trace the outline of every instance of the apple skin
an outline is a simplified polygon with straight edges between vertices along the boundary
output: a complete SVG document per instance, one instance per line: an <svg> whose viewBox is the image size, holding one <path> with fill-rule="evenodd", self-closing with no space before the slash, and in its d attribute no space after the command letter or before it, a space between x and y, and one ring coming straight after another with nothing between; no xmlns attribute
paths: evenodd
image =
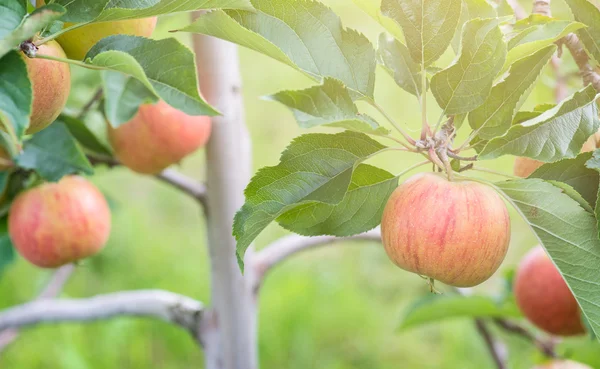
<svg viewBox="0 0 600 369"><path fill-rule="evenodd" d="M518 268L515 277L514 288L517 305L529 321L542 330L553 335L564 336L571 336L585 334L585 329L581 321L579 307L573 295L557 269L542 247L538 246L525 255Z"/></svg>
<svg viewBox="0 0 600 369"><path fill-rule="evenodd" d="M118 34L122 34L147 37L150 37L155 28L157 21L157 17L151 17L149 18L137 19L118 21L93 23L73 30L61 35L57 39L70 59L82 60L90 49L99 41L103 38ZM45 0L36 0L37 8L45 4ZM64 28L74 25L72 23L65 23Z"/></svg>
<svg viewBox="0 0 600 369"><path fill-rule="evenodd" d="M93 23L73 30L63 34L57 38L58 42L62 45L65 52L70 59L83 60L88 51L99 41L106 37L118 34L132 35L137 36L150 37L155 28L157 21L156 16L151 18L137 19L109 22ZM71 23L65 23L65 27L71 26Z"/></svg>
<svg viewBox="0 0 600 369"><path fill-rule="evenodd" d="M35 58L29 58L23 55L23 58L26 64L33 91L33 97L32 112L29 127L25 133L31 134L39 131L51 124L58 116L65 106L70 92L71 84L71 77L69 64L50 60ZM56 41L50 41L38 47L38 54L62 58L66 58L64 51Z"/></svg>
<svg viewBox="0 0 600 369"><path fill-rule="evenodd" d="M506 254L510 239L510 220L506 206L500 196L490 188L479 183L464 181L451 182L442 176L434 173L420 173L410 178L396 189L390 197L384 210L381 225L383 243L388 256L396 265L405 270L432 278L456 287L469 287L477 285L485 281L498 269Z"/></svg>
<svg viewBox="0 0 600 369"><path fill-rule="evenodd" d="M211 130L211 121L209 117L203 116L190 116L172 107L162 100L155 104L146 104L141 106L137 114L129 121L117 128L108 127L108 135L116 157L126 166L136 172L144 174L157 174L169 166L176 163L206 144L209 138Z"/></svg>
<svg viewBox="0 0 600 369"><path fill-rule="evenodd" d="M517 157L515 161L514 166L513 172L515 176L525 178L529 177L536 170L540 167L546 163L537 160L525 157ZM583 146L581 152L587 152L595 150L600 142L600 133L596 133L596 134L590 137Z"/></svg>
<svg viewBox="0 0 600 369"><path fill-rule="evenodd" d="M22 256L34 265L45 268L55 268L95 254L103 248L109 237L111 225L111 214L106 200L96 187L82 177L68 176L55 183L46 183L21 193L12 204L9 214L8 224L10 237L15 247Z"/></svg>
<svg viewBox="0 0 600 369"><path fill-rule="evenodd" d="M556 360L550 362L543 365L537 366L532 369L593 369L586 365L576 362L568 360Z"/></svg>

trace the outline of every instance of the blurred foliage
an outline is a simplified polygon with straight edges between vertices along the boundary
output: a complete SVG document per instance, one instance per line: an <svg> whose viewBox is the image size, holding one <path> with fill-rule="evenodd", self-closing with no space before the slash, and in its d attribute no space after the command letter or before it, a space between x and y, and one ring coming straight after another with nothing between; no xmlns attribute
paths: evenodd
<svg viewBox="0 0 600 369"><path fill-rule="evenodd" d="M302 254L278 267L267 278L260 297L259 342L261 367L295 369L381 369L402 367L412 369L493 369L494 365L471 320L455 319L399 333L395 329L406 310L415 300L429 294L427 285L420 277L400 270L391 264L379 244L342 245ZM80 265L65 289L64 297L83 297L120 290L160 288L189 295L210 304L210 285L203 215L195 204L162 183L118 169L110 171L99 169L94 180L113 202L113 230L109 245L100 255ZM26 329L16 342L0 354L0 369L145 369L149 368L178 369L203 367L203 354L186 332L161 322L129 318L81 325L55 325ZM296 126L292 114L283 106L259 98L281 90L306 88L313 84L308 78L288 67L251 51L241 49L247 121L253 141L255 168L276 164L280 153L293 137L306 132ZM0 309L24 302L36 295L50 275L49 271L39 270L20 259L0 277ZM376 93L381 104L415 135L419 128L418 106L413 96L397 87L389 75L378 67ZM501 295L505 288L502 273L511 270L523 254L537 242L532 233L513 211L512 243L505 262L495 277L475 289L486 294ZM360 29L375 43L381 29L348 0L327 0L348 27ZM534 347L523 339L493 330L508 344L510 369L528 369L540 357ZM600 369L600 349L597 343L584 339L566 341L561 347L562 352ZM95 92L92 86L100 82L100 74L73 68L74 80L79 92L71 97L69 105L75 112ZM539 104L553 102L553 75L548 67L524 108L530 109ZM379 156L375 162L393 173L420 160L417 156L396 154ZM187 24L186 15L161 18L155 38L169 37L168 31ZM201 180L204 170L204 153L200 152L184 162L181 170ZM286 233L273 224L256 239L259 248ZM486 164L493 169L511 173L513 158L507 157ZM570 17L564 2L556 2L553 6L555 14ZM565 52L563 67L566 71L575 71L572 59ZM103 121L92 116L92 129L104 132ZM570 88L572 92L581 86L580 80L574 79ZM451 49L442 57L444 62L450 61L453 56ZM361 105L366 113L379 117L376 111ZM439 116L435 104L431 104L431 116ZM189 34L175 34L188 43ZM528 10L531 2L523 1Z"/></svg>

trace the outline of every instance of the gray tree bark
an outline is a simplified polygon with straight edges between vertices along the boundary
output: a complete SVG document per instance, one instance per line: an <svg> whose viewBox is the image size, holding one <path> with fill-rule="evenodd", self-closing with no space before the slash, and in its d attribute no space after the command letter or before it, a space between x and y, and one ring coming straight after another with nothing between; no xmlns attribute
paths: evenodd
<svg viewBox="0 0 600 369"><path fill-rule="evenodd" d="M206 313L200 328L200 340L204 347L207 369L257 369L256 298L248 282L252 273L251 267L246 276L242 276L236 258L236 242L232 234L233 217L244 202L243 190L249 181L251 173L251 152L250 141L244 118L244 111L241 93L241 80L237 47L233 44L209 36L193 35L194 47L196 54L201 90L207 100L221 112L222 116L213 118L211 138L207 146L207 189L208 193L206 210L208 239L211 267L211 307Z"/></svg>

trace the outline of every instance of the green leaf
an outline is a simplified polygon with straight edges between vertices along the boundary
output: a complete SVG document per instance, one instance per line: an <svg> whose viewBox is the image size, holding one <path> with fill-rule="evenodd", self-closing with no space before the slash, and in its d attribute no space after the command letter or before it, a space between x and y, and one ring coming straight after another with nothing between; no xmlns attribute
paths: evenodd
<svg viewBox="0 0 600 369"><path fill-rule="evenodd" d="M529 94L544 67L548 62L556 50L556 45L551 45L529 56L519 60L512 65L508 75L504 80L493 87L490 94L486 100L481 106L469 113L469 124L475 130L479 130L478 135L483 139L491 139L495 137L503 135L511 127L511 123L516 112Z"/></svg>
<svg viewBox="0 0 600 369"><path fill-rule="evenodd" d="M544 164L533 173L529 178L537 178L562 182L567 184L575 189L590 205L595 206L599 184L600 177L597 171L586 167L586 162L588 162L592 156L591 152L579 154L576 158L563 160L553 163Z"/></svg>
<svg viewBox="0 0 600 369"><path fill-rule="evenodd" d="M0 59L0 121L10 133L15 146L29 125L29 117L31 113L32 99L32 87L29 79L26 65L21 54L16 51L12 51Z"/></svg>
<svg viewBox="0 0 600 369"><path fill-rule="evenodd" d="M581 207L590 213L594 213L594 209L590 205L583 197L580 193L576 191L573 187L565 183L557 181L550 180L546 181L559 188L567 195L573 200L577 202Z"/></svg>
<svg viewBox="0 0 600 369"><path fill-rule="evenodd" d="M196 10L225 9L231 9L254 10L249 0L145 0L125 1L103 0L55 0L55 2L64 6L69 12L61 19L66 22L78 23L85 22L102 22L119 20L144 18L178 12L187 12Z"/></svg>
<svg viewBox="0 0 600 369"><path fill-rule="evenodd" d="M569 286L596 335L600 332L600 295L597 290L600 283L600 275L597 270L600 263L600 243L596 221L594 215L584 210L579 204L557 187L540 179L527 179L496 183L497 187L520 213L530 226L550 256Z"/></svg>
<svg viewBox="0 0 600 369"><path fill-rule="evenodd" d="M508 54L502 71L507 70L513 63L522 58L540 50L550 45L569 34L578 30L586 26L578 22L559 20L537 15L538 16L532 16L518 23L520 31L508 41Z"/></svg>
<svg viewBox="0 0 600 369"><path fill-rule="evenodd" d="M382 14L394 20L402 27L408 48L414 61L426 67L435 61L443 54L450 44L459 21L461 10L461 0L382 0L381 8Z"/></svg>
<svg viewBox="0 0 600 369"><path fill-rule="evenodd" d="M20 167L27 169L32 169L39 173L41 177L49 181L58 181L64 176L69 174L82 172L88 174L93 174L93 169L85 155L77 145L76 141L71 135L65 124L60 121L56 121L48 127L37 133L29 140L25 142L23 151L15 160L16 164Z"/></svg>
<svg viewBox="0 0 600 369"><path fill-rule="evenodd" d="M453 115L470 112L484 103L491 90L493 81L503 65L506 54L506 47L497 19L476 19L467 22L463 28L461 51L457 60L450 66L434 75L431 82L431 89L438 103L447 115Z"/></svg>
<svg viewBox="0 0 600 369"><path fill-rule="evenodd" d="M420 67L412 59L406 46L397 40L389 37L383 32L379 38L379 43L378 54L386 70L394 79L397 85L406 91L416 96L420 96L422 89L421 74Z"/></svg>
<svg viewBox="0 0 600 369"><path fill-rule="evenodd" d="M512 126L504 136L491 139L478 157L483 160L492 159L508 154L527 157L545 162L554 162L566 158L572 158L578 155L583 145L591 135L597 132L600 127L600 122L598 118L598 109L595 103L597 93L593 86L589 86L566 99L557 106L530 120Z"/></svg>
<svg viewBox="0 0 600 369"><path fill-rule="evenodd" d="M12 0L0 0L0 40L4 39L12 33L21 23L23 18L27 13L26 7L24 3Z"/></svg>
<svg viewBox="0 0 600 369"><path fill-rule="evenodd" d="M333 77L343 82L346 86L364 96L373 98L376 60L374 48L366 37L352 29L344 29L338 16L331 10L319 2L304 0L280 0L276 7L271 0L251 0L257 12L243 11L214 11L201 16L191 25L179 31L206 34L233 42L269 56L307 74L318 82L325 77Z"/></svg>
<svg viewBox="0 0 600 369"><path fill-rule="evenodd" d="M325 78L323 85L312 87L304 90L294 91L283 91L267 97L267 98L281 103L289 108L293 113L300 127L305 128L310 128L322 125L344 128L355 131L370 133L388 134L388 132L385 128L381 127L371 118L365 115L360 114L352 99L348 90L340 81L330 78Z"/></svg>
<svg viewBox="0 0 600 369"><path fill-rule="evenodd" d="M157 96L142 83L136 79L119 72L103 71L103 87L105 99L104 104L104 112L109 123L116 128L132 119L139 109L139 106L143 104L154 103L158 101Z"/></svg>
<svg viewBox="0 0 600 369"><path fill-rule="evenodd" d="M191 50L173 38L155 40L127 35L117 35L104 38L89 50L84 60L89 64L124 73L138 79L149 90L160 97L170 105L190 115L206 115L213 116L218 114L199 94L194 56Z"/></svg>
<svg viewBox="0 0 600 369"><path fill-rule="evenodd" d="M458 25L458 29L461 30L465 23L471 20L478 18L484 19L487 18L495 18L498 16L494 7L487 0L463 0L462 5L462 9ZM454 37L452 41L452 46L455 52L458 52L460 46L462 33L460 31L455 33Z"/></svg>
<svg viewBox="0 0 600 369"><path fill-rule="evenodd" d="M7 217L3 217L0 221L0 276L9 265L15 261L16 257L13 245L8 232Z"/></svg>
<svg viewBox="0 0 600 369"><path fill-rule="evenodd" d="M380 224L384 208L390 195L398 187L398 178L384 170L365 164L360 164L355 169L347 192L343 200L335 205L315 201L298 206L293 209L282 214L277 220L281 226L295 233L308 236L325 235L331 235L343 237L361 233L374 228Z"/></svg>
<svg viewBox="0 0 600 369"><path fill-rule="evenodd" d="M85 124L84 122L76 118L63 115L58 118L58 121L63 122L71 134L82 146L91 151L109 156L113 156L111 150L103 143L99 139Z"/></svg>
<svg viewBox="0 0 600 369"><path fill-rule="evenodd" d="M282 214L308 202L320 202L333 205L340 203L344 198L351 180L354 169L358 164L374 154L383 150L384 146L361 133L348 131L338 134L309 134L297 137L281 155L280 163L276 166L262 168L253 178L245 190L246 202L236 215L234 220L233 233L237 240L237 258L241 260L247 248L254 239L265 227Z"/></svg>
<svg viewBox="0 0 600 369"><path fill-rule="evenodd" d="M431 323L436 323L444 320L460 318L518 318L522 316L519 310L513 302L508 302L500 305L493 299L489 297L473 295L472 296L450 295L445 294L443 295L429 295L416 301L407 310L399 325L399 330L405 330Z"/></svg>
<svg viewBox="0 0 600 369"><path fill-rule="evenodd" d="M17 27L12 30L8 35L0 36L0 58L7 54L10 51L19 47L22 42L31 39L45 27L60 17L65 13L65 9L61 5L51 4L37 9L23 19ZM0 29L0 34L4 33L1 27ZM4 16L3 14L0 18L0 23ZM2 9L1 4L0 9Z"/></svg>
<svg viewBox="0 0 600 369"><path fill-rule="evenodd" d="M592 156L586 163L586 167L597 172L600 172L600 150L595 150ZM598 231L598 236L600 239L600 201L596 200L594 212L597 220L597 224L599 232ZM596 199L600 198L600 187L597 182L596 185L598 187L596 195Z"/></svg>
<svg viewBox="0 0 600 369"><path fill-rule="evenodd" d="M570 8L574 16L575 20L588 26L581 29L577 32L586 49L592 57L597 63L600 63L600 11L592 2L585 0L566 0L566 2Z"/></svg>
<svg viewBox="0 0 600 369"><path fill-rule="evenodd" d="M498 1L494 1L495 8L497 13L499 17L510 16L514 16L514 10L511 5L506 1L508 0L500 0Z"/></svg>
<svg viewBox="0 0 600 369"><path fill-rule="evenodd" d="M354 3L364 12L375 20L382 26L391 34L398 40L403 40L404 38L403 32L398 23L391 19L385 16L381 12L381 0L353 0Z"/></svg>

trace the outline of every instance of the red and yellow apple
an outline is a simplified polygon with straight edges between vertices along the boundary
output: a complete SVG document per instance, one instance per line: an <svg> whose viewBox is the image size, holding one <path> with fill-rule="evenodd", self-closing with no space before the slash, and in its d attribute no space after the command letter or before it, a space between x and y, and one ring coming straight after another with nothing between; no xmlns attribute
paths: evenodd
<svg viewBox="0 0 600 369"><path fill-rule="evenodd" d="M58 41L61 45L70 59L82 60L91 47L103 38L114 35L120 34L149 37L153 32L157 22L157 17L151 17L149 18L117 21L93 23L74 29L63 34L58 37ZM37 0L38 7L45 4L45 0ZM65 23L64 28L74 25L69 23Z"/></svg>
<svg viewBox="0 0 600 369"><path fill-rule="evenodd" d="M568 360L555 360L535 367L532 369L593 369L586 365L576 362Z"/></svg>
<svg viewBox="0 0 600 369"><path fill-rule="evenodd" d="M23 192L15 200L11 206L8 220L9 234L15 247L24 258L36 266L48 268L53 268L82 259L95 254L101 250L108 240L111 224L111 217L108 205L103 195L89 182L82 177L74 176L63 177L58 183L46 183Z"/></svg>
<svg viewBox="0 0 600 369"><path fill-rule="evenodd" d="M513 171L515 176L525 178L529 177L536 170L540 167L546 163L537 160L525 157L517 157L515 161ZM596 134L590 137L583 146L581 152L585 152L592 151L596 149L600 143L600 133L596 133Z"/></svg>
<svg viewBox="0 0 600 369"><path fill-rule="evenodd" d="M579 307L575 298L559 272L542 247L538 246L530 251L520 262L515 278L514 290L517 304L527 319L531 321L534 325L550 334L562 336L572 336L586 333L581 320Z"/></svg>
<svg viewBox="0 0 600 369"><path fill-rule="evenodd" d="M506 206L498 194L489 187L479 183L467 181L450 182L443 175L431 173L421 173L410 178L396 189L390 197L383 213L381 227L383 244L390 259L401 268L458 287L470 287L484 282L498 269L506 254L510 238L510 220Z"/></svg>
<svg viewBox="0 0 600 369"><path fill-rule="evenodd" d="M39 58L32 58L22 55L27 67L28 74L32 85L33 97L32 111L30 119L30 123L27 133L31 134L39 131L51 124L58 116L65 106L69 95L71 84L71 78L69 65L65 63ZM65 54L59 44L54 41L50 41L38 47L37 54L62 58L66 58Z"/></svg>
<svg viewBox="0 0 600 369"><path fill-rule="evenodd" d="M211 127L210 118L205 116L190 116L172 107L162 100L155 104L146 104L141 106L137 114L129 121L117 128L113 128L109 125L109 138L116 157L126 166L136 172L144 174L155 174L176 163L206 144L210 135Z"/></svg>

